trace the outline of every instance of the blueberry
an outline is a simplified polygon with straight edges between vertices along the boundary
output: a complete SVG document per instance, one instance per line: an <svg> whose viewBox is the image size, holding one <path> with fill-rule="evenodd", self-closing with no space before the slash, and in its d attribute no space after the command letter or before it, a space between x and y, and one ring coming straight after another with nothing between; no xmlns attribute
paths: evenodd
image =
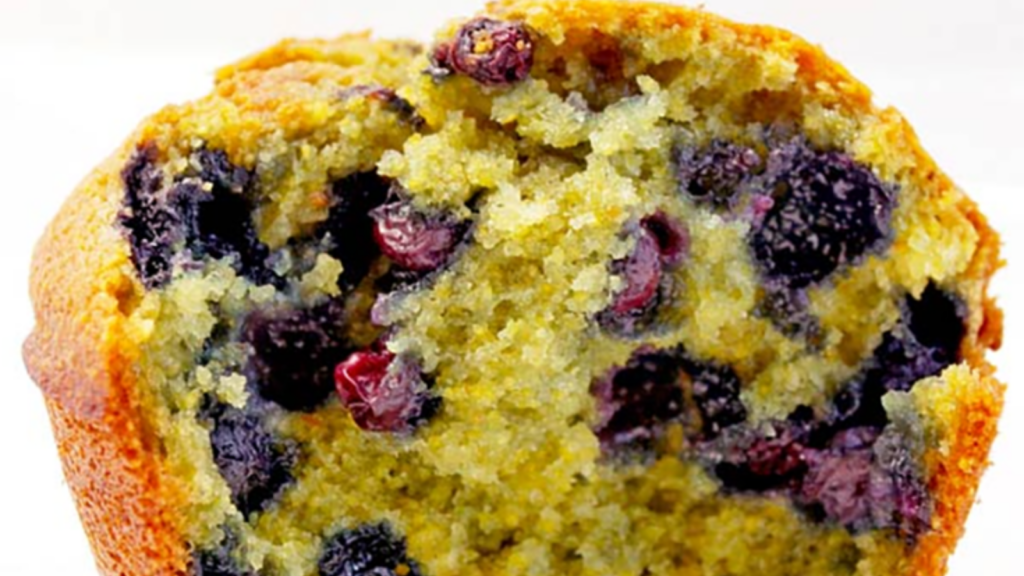
<svg viewBox="0 0 1024 576"><path fill-rule="evenodd" d="M662 275L662 264L661 251L657 237L644 227L638 230L635 247L629 256L612 264L612 271L623 279L625 285L616 295L611 306L611 311L615 314L621 316L634 314L648 307L657 294Z"/></svg>
<svg viewBox="0 0 1024 576"><path fill-rule="evenodd" d="M641 219L641 227L653 236L656 241L662 264L666 267L676 266L683 262L688 253L690 241L689 232L684 224L660 211Z"/></svg>
<svg viewBox="0 0 1024 576"><path fill-rule="evenodd" d="M310 411L322 404L330 395L334 387L333 372L336 365L347 357L352 348L340 332L346 323L344 303L333 300L310 309L256 312L248 318L242 331L242 340L253 349L249 362L249 374L260 396L289 410Z"/></svg>
<svg viewBox="0 0 1024 576"><path fill-rule="evenodd" d="M888 421L881 400L889 391L908 391L919 380L940 374L946 368L960 360L959 349L966 330L962 304L932 284L928 286L920 299L906 298L902 320L895 329L885 334L863 374L845 387L837 397L834 403L832 419L835 424L841 426L871 425L884 426Z"/></svg>
<svg viewBox="0 0 1024 576"><path fill-rule="evenodd" d="M643 350L634 355L625 367L613 369L606 377L595 383L593 392L597 399L601 420L596 431L604 448L629 447L647 448L668 423L682 419L685 407L682 367L676 355L670 351L655 351Z"/></svg>
<svg viewBox="0 0 1024 576"><path fill-rule="evenodd" d="M130 245L132 261L141 280L146 287L152 289L163 285L170 279L174 244L181 239L181 221L177 213L166 204L163 195L163 172L156 164L158 151L154 145L145 144L138 147L121 173L125 194L122 208L118 215L118 221Z"/></svg>
<svg viewBox="0 0 1024 576"><path fill-rule="evenodd" d="M754 255L767 278L795 289L800 289L824 280L841 267L853 263L870 250L877 248L887 237L895 196L868 168L837 152L821 153L811 150L803 140L794 140L771 151L761 186L773 195L773 204L760 224L752 230L750 241Z"/></svg>
<svg viewBox="0 0 1024 576"><path fill-rule="evenodd" d="M683 146L677 147L674 152L677 178L680 190L696 201L722 208L732 207L744 186L761 166L762 161L757 152L750 148L719 140L714 140L707 147Z"/></svg>
<svg viewBox="0 0 1024 576"><path fill-rule="evenodd" d="M297 459L297 447L292 443L275 439L272 433L266 429L259 415L228 407L221 407L214 412L210 438L215 463L230 489L233 503L244 516L264 510L293 479L291 471Z"/></svg>
<svg viewBox="0 0 1024 576"><path fill-rule="evenodd" d="M192 259L233 257L236 268L242 275L259 284L273 283L281 286L282 280L270 272L265 263L270 252L258 239L251 217L252 209L246 190L252 179L248 171L231 165L224 152L202 149L194 153L190 160L190 170L169 187L164 188L162 173L155 163L157 152L154 146L140 146L121 174L125 189L124 207L119 215L119 221L126 232L132 248L133 261L141 279L148 288L156 288L170 280L173 259L182 242Z"/></svg>
<svg viewBox="0 0 1024 576"><path fill-rule="evenodd" d="M442 215L426 214L414 208L411 202L404 200L397 200L383 205L373 210L370 214L373 221L373 237L381 251L399 267L406 270L419 273L428 272L442 267L449 261L460 238L460 226L450 218Z"/></svg>
<svg viewBox="0 0 1024 576"><path fill-rule="evenodd" d="M355 173L338 181L332 186L332 203L327 219L318 227L317 236L322 237L329 233L334 242L329 254L343 264L343 272L338 282L344 287L351 288L359 284L367 274L374 260L379 257L380 252L373 238L373 222L369 213L386 201L390 183L373 172Z"/></svg>
<svg viewBox="0 0 1024 576"><path fill-rule="evenodd" d="M461 27L453 43L439 45L433 55L433 64L429 72L438 78L454 73L463 74L486 86L504 86L520 82L528 77L533 63L534 44L524 25L517 22L507 22L486 18L478 18L467 23Z"/></svg>
<svg viewBox="0 0 1024 576"><path fill-rule="evenodd" d="M395 533L387 523L365 524L356 528L343 530L326 541L318 563L318 576L423 576L417 561L408 558L405 540Z"/></svg>
<svg viewBox="0 0 1024 576"><path fill-rule="evenodd" d="M692 384L692 396L701 415L705 436L715 436L726 428L744 422L747 417L747 411L740 399L741 383L734 370L728 367L691 361L687 361L684 366Z"/></svg>
<svg viewBox="0 0 1024 576"><path fill-rule="evenodd" d="M433 416L439 409L439 398L427 392L427 384L416 362L406 358L398 358L380 342L372 348L354 353L336 366L334 374L336 388L342 403L349 411L357 425L364 430L382 432L408 432Z"/></svg>
<svg viewBox="0 0 1024 576"><path fill-rule="evenodd" d="M378 85L355 85L341 91L340 97L344 99L352 97L362 97L369 98L383 103L387 108L413 127L418 130L424 126L426 122L409 101L401 97L392 89Z"/></svg>
<svg viewBox="0 0 1024 576"><path fill-rule="evenodd" d="M169 193L170 203L182 217L186 244L195 259L209 257L215 259L231 257L238 272L255 283L283 286L285 282L269 269L266 262L270 251L258 238L252 216L254 209L249 188L255 179L248 170L232 165L223 151L203 148L193 153L190 159L192 171L176 183Z"/></svg>
<svg viewBox="0 0 1024 576"><path fill-rule="evenodd" d="M714 463L714 472L725 488L732 491L757 492L790 489L799 485L807 471L806 456L808 452L807 444L812 425L804 421L783 421L770 424L770 433L742 426L726 430L721 436L702 447L703 456Z"/></svg>

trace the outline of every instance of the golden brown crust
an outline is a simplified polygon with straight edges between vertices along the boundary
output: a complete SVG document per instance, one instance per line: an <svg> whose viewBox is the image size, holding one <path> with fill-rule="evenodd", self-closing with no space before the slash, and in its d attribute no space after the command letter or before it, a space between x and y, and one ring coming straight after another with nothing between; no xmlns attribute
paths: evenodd
<svg viewBox="0 0 1024 576"><path fill-rule="evenodd" d="M126 318L141 289L131 270L127 247L114 225L122 194L119 173L134 145L126 145L79 186L46 232L36 250L31 281L38 325L25 346L25 358L31 374L45 393L64 469L102 574L144 576L185 573L189 556L173 513L181 497L164 471L160 456L140 414L132 363L139 353L131 339L124 336ZM1003 387L991 377L993 370L984 360L985 350L1000 347L1003 315L987 293L983 296L978 333L965 346L965 358L981 375L981 386L955 389L961 416L948 423L949 454L932 455L935 473L931 486L937 502L933 531L920 541L911 563L913 576L940 576L961 534L988 457L1002 403ZM627 31L699 26L705 35L732 33L738 42L787 54L799 64L798 80L829 104L859 114L872 113L871 92L819 49L789 33L771 27L739 25L697 10L640 3L582 0L543 9L567 27L591 27L600 21ZM980 238L975 257L964 278L985 284L1000 266L999 240L973 202L963 197L959 209L973 222ZM915 157L917 183L933 197L959 193L920 146L911 129L901 119L902 135ZM296 59L322 59L324 54L308 46L286 43L222 71L221 79L243 70L265 68ZM489 12L526 18L535 15L546 4L540 0L507 0L493 4Z"/></svg>
<svg viewBox="0 0 1024 576"><path fill-rule="evenodd" d="M160 456L140 414L132 364L137 352L131 339L124 336L125 321L139 288L129 274L127 247L113 225L123 194L119 173L132 147L124 147L89 176L71 196L36 248L30 288L36 309L36 328L24 346L25 360L32 376L43 390L67 480L101 572L108 575L141 576L184 574L187 558L172 512L178 499L162 469Z"/></svg>

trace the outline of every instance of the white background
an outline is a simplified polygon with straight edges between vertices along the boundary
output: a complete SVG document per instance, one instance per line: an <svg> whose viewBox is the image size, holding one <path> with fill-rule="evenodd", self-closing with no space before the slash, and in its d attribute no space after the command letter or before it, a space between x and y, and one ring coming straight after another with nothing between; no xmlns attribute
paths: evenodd
<svg viewBox="0 0 1024 576"><path fill-rule="evenodd" d="M312 0L298 1L0 0L0 188L5 204L0 210L0 292L0 379L0 576L95 576L95 570L62 477L41 400L21 364L19 346L33 324L26 286L31 246L64 197L95 163L106 156L143 116L169 102L198 97L208 89L214 68L286 36L332 35L372 27L382 35L427 39L431 30L449 17L470 14L480 6L477 0ZM923 142L947 172L975 197L1004 236L1006 257L1017 264L1001 272L995 287L1009 316L1004 351L995 357L1003 379L1018 384L1009 391L1006 418L967 535L951 565L952 576L1020 576L1024 571L1024 396L1024 294L1024 51L1024 0L864 0L841 2L814 0L706 0L707 8L742 21L771 23L791 29L820 44L874 89L880 102L897 105L915 125Z"/></svg>

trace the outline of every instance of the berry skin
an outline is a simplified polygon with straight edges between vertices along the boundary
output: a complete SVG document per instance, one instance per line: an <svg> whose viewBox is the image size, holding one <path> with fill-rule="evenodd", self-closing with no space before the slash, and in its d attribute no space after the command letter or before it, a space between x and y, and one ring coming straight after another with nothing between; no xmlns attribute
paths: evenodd
<svg viewBox="0 0 1024 576"><path fill-rule="evenodd" d="M384 205L372 211L371 216L373 220L373 236L381 251L399 267L410 271L422 273L437 269L445 265L450 259L459 240L457 225L442 217L427 215L417 211L409 201L398 200Z"/></svg>
<svg viewBox="0 0 1024 576"><path fill-rule="evenodd" d="M681 264L685 259L688 253L690 242L688 229L680 222L659 211L641 220L641 227L650 233L656 240L662 263L665 267L672 267Z"/></svg>
<svg viewBox="0 0 1024 576"><path fill-rule="evenodd" d="M327 540L318 563L318 576L423 576L418 563L408 558L405 540L394 533L387 523L365 524L357 528L344 530Z"/></svg>
<svg viewBox="0 0 1024 576"><path fill-rule="evenodd" d="M500 21L487 18L478 18L467 23L461 27L453 43L439 45L433 55L433 66L430 72L439 79L453 72L466 75L485 86L507 86L528 78L533 62L534 43L522 23Z"/></svg>
<svg viewBox="0 0 1024 576"><path fill-rule="evenodd" d="M241 569L238 564L232 556L232 552L238 544L238 536L227 529L227 536L217 547L210 549L194 552L192 559L189 576L256 576L254 572Z"/></svg>
<svg viewBox="0 0 1024 576"><path fill-rule="evenodd" d="M311 309L279 312L256 313L247 320L242 332L242 338L252 349L249 365L249 371L260 396L289 410L298 411L311 411L320 406L330 395L333 385L333 367L347 356L353 349L337 331L346 323L344 305L338 301L332 301Z"/></svg>
<svg viewBox="0 0 1024 576"><path fill-rule="evenodd" d="M379 344L373 348L353 353L336 367L334 373L335 386L342 403L349 411L357 425L364 430L378 432L409 432L417 425L432 415L437 409L436 401L427 393L427 386L416 363L397 356Z"/></svg>
<svg viewBox="0 0 1024 576"><path fill-rule="evenodd" d="M685 407L684 389L682 383L681 365L676 357L669 351L640 350L633 356L624 368L613 369L609 375L595 383L592 392L596 396L601 420L596 431L603 445L608 449L625 446L647 447L665 425L682 417Z"/></svg>
<svg viewBox="0 0 1024 576"><path fill-rule="evenodd" d="M888 235L890 219L895 200L894 194L866 167L856 163L844 154L833 152L820 153L812 150L802 140L793 140L771 152L761 186L772 193L774 202L761 222L752 232L750 242L754 256L768 279L795 289L801 289L824 280L837 270L856 261L869 251L878 247Z"/></svg>
<svg viewBox="0 0 1024 576"><path fill-rule="evenodd" d="M712 438L726 428L744 422L747 417L747 411L740 399L741 385L739 378L731 368L687 361L684 368L691 380L693 398L702 417L704 434Z"/></svg>
<svg viewBox="0 0 1024 576"><path fill-rule="evenodd" d="M680 190L699 203L705 203L722 208L732 207L742 191L743 187L762 164L761 158L753 149L722 141L716 140L706 147L702 148L687 146L675 149L675 160Z"/></svg>
<svg viewBox="0 0 1024 576"><path fill-rule="evenodd" d="M633 252L626 259L613 262L613 271L623 277L626 285L615 297L610 309L617 315L627 315L647 307L657 293L662 274L661 252L657 238L648 229L640 227Z"/></svg>
<svg viewBox="0 0 1024 576"><path fill-rule="evenodd" d="M215 463L230 489L233 503L244 516L264 510L293 479L291 470L297 460L297 448L293 444L276 440L264 426L259 416L229 407L221 407L215 410L210 438Z"/></svg>
<svg viewBox="0 0 1024 576"><path fill-rule="evenodd" d="M122 172L121 177L125 191L124 204L118 215L118 221L130 245L132 261L143 284L150 289L156 288L166 283L170 278L172 266L173 244L181 239L180 217L165 202L162 196L163 182L163 173L156 164L158 152L154 145L142 145L134 153Z"/></svg>

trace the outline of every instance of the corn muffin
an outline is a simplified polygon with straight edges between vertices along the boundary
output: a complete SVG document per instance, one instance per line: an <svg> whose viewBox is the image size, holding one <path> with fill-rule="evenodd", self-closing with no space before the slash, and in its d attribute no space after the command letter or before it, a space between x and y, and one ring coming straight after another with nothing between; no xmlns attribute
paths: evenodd
<svg viewBox="0 0 1024 576"><path fill-rule="evenodd" d="M26 363L45 396L68 482L103 576L588 576L939 576L960 537L996 432L1004 391L984 355L1001 344L1002 316L986 288L1000 263L998 239L972 201L934 164L898 111L874 107L870 91L813 45L775 28L734 24L698 9L600 0L500 0L475 17L453 20L427 45L354 34L331 40L288 40L219 71L209 96L156 112L76 189L37 246L31 281L37 324L25 347Z"/></svg>

